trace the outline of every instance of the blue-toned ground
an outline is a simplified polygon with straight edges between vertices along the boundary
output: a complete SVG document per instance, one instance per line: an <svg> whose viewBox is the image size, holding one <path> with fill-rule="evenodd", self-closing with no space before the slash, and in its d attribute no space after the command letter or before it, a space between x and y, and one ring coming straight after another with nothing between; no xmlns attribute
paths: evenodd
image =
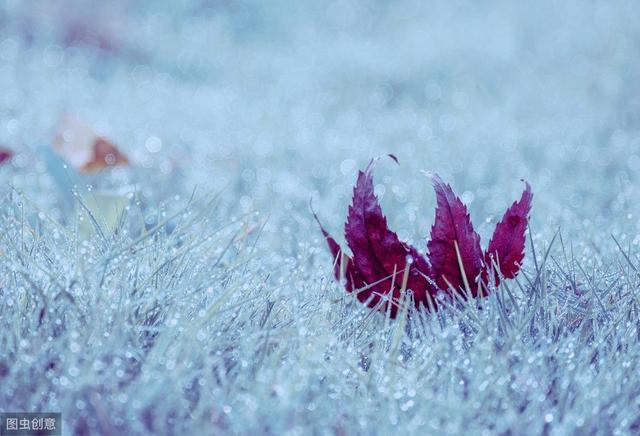
<svg viewBox="0 0 640 436"><path fill-rule="evenodd" d="M212 1L113 2L8 0L0 3L0 143L17 152L11 163L0 168L0 412L62 412L66 434L640 434L640 227L640 4L632 1L565 2L351 1L311 2ZM372 157L394 152L401 165L383 160L376 174L376 188L392 228L425 252L436 200L423 170L439 173L464 198L485 244L502 212L519 196L526 178L535 194L524 272L481 304L437 314L413 314L407 322L393 322L362 307L331 279L332 263L309 208L310 201L332 233L340 237L356 174ZM62 114L71 114L87 121L128 155L133 165L86 176L62 165L49 150ZM122 215L111 213L115 204L127 208Z"/></svg>

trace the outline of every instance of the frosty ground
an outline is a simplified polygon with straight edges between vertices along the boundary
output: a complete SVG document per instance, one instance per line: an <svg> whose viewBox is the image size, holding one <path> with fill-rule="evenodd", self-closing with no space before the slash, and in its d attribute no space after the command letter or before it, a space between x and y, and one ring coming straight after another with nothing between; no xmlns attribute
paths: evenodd
<svg viewBox="0 0 640 436"><path fill-rule="evenodd" d="M508 2L334 2L327 4L276 2L164 2L153 9L125 2L114 19L118 45L111 51L86 42L67 48L58 33L67 9L35 17L35 32L24 32L33 4L13 1L0 4L0 142L18 152L10 165L0 167L2 185L0 231L0 411L62 411L65 433L142 434L636 434L640 432L639 233L640 108L639 7L635 2L543 2L517 6ZM481 303L433 314L414 313L407 320L392 321L359 305L331 276L332 262L309 208L310 201L332 233L340 236L357 170L375 156L393 152L401 165L383 161L376 172L376 187L391 227L424 252L436 199L422 170L440 173L466 201L485 245L496 221L529 181L535 194L524 272ZM132 158L133 166L80 177L91 192L108 190L128 195L128 206L115 231L81 233L82 207L42 161L61 113L73 113L92 123ZM97 20L93 3L73 1L84 21ZM98 209L90 226L105 227Z"/></svg>

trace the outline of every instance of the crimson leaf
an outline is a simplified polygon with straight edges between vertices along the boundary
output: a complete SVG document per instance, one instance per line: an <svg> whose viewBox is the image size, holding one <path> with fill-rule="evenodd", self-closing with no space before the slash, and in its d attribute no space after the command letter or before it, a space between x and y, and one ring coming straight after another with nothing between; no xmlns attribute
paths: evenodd
<svg viewBox="0 0 640 436"><path fill-rule="evenodd" d="M431 176L437 199L437 206L435 220L431 230L431 239L427 244L432 271L432 278L440 289L457 291L466 290L468 286L473 296L477 295L477 288L476 281L482 267L482 251L480 245L480 237L474 230L466 207L454 193L450 186L442 181L438 175Z"/></svg>
<svg viewBox="0 0 640 436"><path fill-rule="evenodd" d="M501 221L497 224L487 250L484 256L485 264L482 276L485 283L487 282L488 271L495 270L493 263L497 264L500 271L505 278L510 279L515 277L519 271L521 262L524 258L525 240L525 232L528 222L528 217L531 207L533 195L529 184L525 182L525 188L519 201L514 202L511 206L505 213ZM494 281L497 286L500 282L498 271L494 271Z"/></svg>
<svg viewBox="0 0 640 436"><path fill-rule="evenodd" d="M372 160L366 170L359 173L356 185L353 191L353 200L348 212L348 217L345 227L345 235L347 242L353 253L353 260L366 283L373 285L374 293L373 304L377 304L380 296L390 294L393 303L390 310L391 316L395 317L397 309L397 302L401 295L406 267L408 270L406 288L413 292L416 308L421 304L427 305L427 294L432 293L432 287L428 281L429 267L424 257L414 248L400 240L395 232L389 230L386 218L383 214L378 200L374 193L373 172L377 160ZM386 310L387 302L382 306Z"/></svg>
<svg viewBox="0 0 640 436"><path fill-rule="evenodd" d="M469 291L472 297L477 297L480 285L487 286L489 274L495 263L505 278L514 278L524 257L524 234L527 224L533 195L528 184L520 200L512 205L498 224L486 252L482 252L479 235L475 232L466 207L449 186L436 175L431 176L437 199L436 217L431 230L431 239L427 244L429 261L413 247L399 239L396 233L390 230L374 192L373 171L378 159L373 159L365 170L359 172L345 227L345 238L354 257L346 255L333 237L325 230L314 213L334 259L334 274L337 279L345 278L347 291L356 292L359 301L388 312L392 318L396 318L399 300L404 289L413 291L415 307L438 308L435 297L439 289L448 293ZM497 286L500 280L496 271L494 281Z"/></svg>
<svg viewBox="0 0 640 436"><path fill-rule="evenodd" d="M359 173L345 227L345 238L354 258L343 255L339 257L342 251L336 241L320 226L334 258L335 265L334 274L339 279L341 264L345 272L347 291L352 292L356 290L358 299L370 307L378 307L383 311L388 311L392 318L396 318L399 300L403 290L412 290L415 307L428 306L429 298L435 295L435 289L429 280L430 269L426 260L415 248L400 240L395 232L389 230L386 218L383 214L378 200L374 192L373 173L377 159L371 161L366 170Z"/></svg>
<svg viewBox="0 0 640 436"><path fill-rule="evenodd" d="M7 162L13 157L14 153L9 149L0 146L0 164Z"/></svg>

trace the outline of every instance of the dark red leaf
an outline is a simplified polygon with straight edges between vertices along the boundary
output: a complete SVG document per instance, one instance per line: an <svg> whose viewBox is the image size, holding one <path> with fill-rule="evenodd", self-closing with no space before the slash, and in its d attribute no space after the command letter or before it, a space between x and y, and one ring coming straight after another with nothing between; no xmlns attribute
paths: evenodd
<svg viewBox="0 0 640 436"><path fill-rule="evenodd" d="M6 163L7 162L13 157L14 153L9 149L2 147L0 147L0 164Z"/></svg>
<svg viewBox="0 0 640 436"><path fill-rule="evenodd" d="M377 160L372 160L366 170L359 172L345 227L345 238L354 257L349 257L318 221L334 260L334 276L340 280L345 276L347 291L358 292L358 299L370 307L376 307L389 312L391 317L397 316L398 303L404 288L413 291L415 306L438 309L436 297L438 288L450 294L452 289L465 296L468 288L472 297L483 296L479 292L479 285L487 285L491 259L495 258L505 278L514 278L524 257L524 234L533 195L528 184L519 202L513 204L497 227L486 253L482 252L479 236L474 230L466 207L449 186L436 175L432 179L437 199L436 217L431 232L431 241L427 243L430 263L414 248L399 239L396 233L390 230L374 192L373 171ZM389 156L396 161L395 156Z"/></svg>
<svg viewBox="0 0 640 436"><path fill-rule="evenodd" d="M421 304L427 305L427 295L434 290L428 280L429 274L429 267L424 257L414 248L398 239L397 234L389 229L377 198L374 193L373 172L377 160L373 160L364 172L359 172L357 183L353 191L353 200L348 212L348 217L345 227L345 237L353 255L353 261L360 273L363 280L370 286L374 296L369 306L377 305L382 295L388 295L396 304L401 295L405 268L409 268L407 278L406 289L412 290L416 307ZM395 317L398 305L393 303L390 309L391 316ZM384 303L383 307L385 311L388 303Z"/></svg>
<svg viewBox="0 0 640 436"><path fill-rule="evenodd" d="M485 266L483 272L483 281L487 284L488 271L494 270L492 259L499 267L500 271L505 278L510 279L515 277L520 269L520 265L524 257L525 243L525 231L528 224L528 216L530 211L533 196L529 184L525 182L525 188L519 201L514 202L504 215L501 221L497 224L484 257L485 261ZM500 281L498 271L495 271L495 284L498 285Z"/></svg>
<svg viewBox="0 0 640 436"><path fill-rule="evenodd" d="M477 295L477 288L476 281L482 266L482 253L479 236L474 230L466 207L454 193L450 186L442 181L439 176L433 175L432 179L437 198L437 206L434 225L431 230L431 240L427 243L432 272L432 277L440 289L447 291L452 287L455 291L466 290L465 279L473 296ZM464 271L462 275L461 265Z"/></svg>

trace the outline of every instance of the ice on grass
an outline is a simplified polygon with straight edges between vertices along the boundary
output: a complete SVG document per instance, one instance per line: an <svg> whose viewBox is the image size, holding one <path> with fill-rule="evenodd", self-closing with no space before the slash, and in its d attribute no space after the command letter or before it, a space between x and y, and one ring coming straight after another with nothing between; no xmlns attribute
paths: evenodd
<svg viewBox="0 0 640 436"><path fill-rule="evenodd" d="M640 3L620 1L593 3L544 0L529 4L492 1L463 5L449 1L335 2L97 1L42 2L0 1L0 144L14 154L0 169L0 411L62 412L64 434L639 434L640 378L638 287L640 128ZM535 193L522 273L478 304L454 305L441 298L438 314L411 311L408 320L391 321L365 307L332 280L333 266L309 208L310 197L332 235L342 229L357 171L373 157L394 153L401 164L381 163L375 180L390 227L424 251L436 198L420 170L435 172L461 191L484 244L525 178ZM65 113L90 125L89 145L101 136L117 147L131 165L117 165L105 152L98 172L78 171L92 156L86 147L76 157L57 151L53 141Z"/></svg>

